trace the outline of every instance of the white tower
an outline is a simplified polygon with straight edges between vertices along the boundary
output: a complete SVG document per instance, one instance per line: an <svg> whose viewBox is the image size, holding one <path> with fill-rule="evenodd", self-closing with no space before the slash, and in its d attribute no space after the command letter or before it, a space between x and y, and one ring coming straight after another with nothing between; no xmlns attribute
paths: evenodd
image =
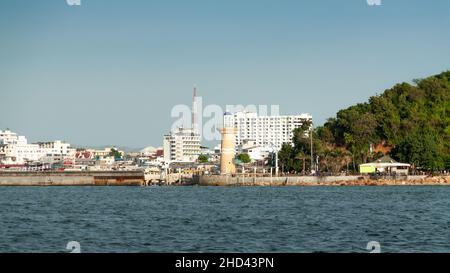
<svg viewBox="0 0 450 273"><path fill-rule="evenodd" d="M197 98L197 93L196 95L197 89L195 85L193 91L192 111L192 120L191 118L192 125L192 129L194 133L199 133L198 126L198 119L197 121L198 115L197 111L198 107Z"/></svg>

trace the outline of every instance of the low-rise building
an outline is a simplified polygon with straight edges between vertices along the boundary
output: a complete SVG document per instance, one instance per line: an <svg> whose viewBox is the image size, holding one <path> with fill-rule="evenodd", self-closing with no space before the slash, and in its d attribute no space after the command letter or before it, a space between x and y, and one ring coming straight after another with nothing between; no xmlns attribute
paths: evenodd
<svg viewBox="0 0 450 273"><path fill-rule="evenodd" d="M118 151L118 152L122 158L125 156L125 152L114 147L106 147L102 149L87 149L86 151L90 152L96 160L97 159L102 159L108 157L110 157L112 150L114 150Z"/></svg>
<svg viewBox="0 0 450 273"><path fill-rule="evenodd" d="M192 129L178 128L177 130L168 134L164 136L163 146L164 152L164 161L169 163L172 162L195 162L198 158L201 153L200 140L200 135Z"/></svg>
<svg viewBox="0 0 450 273"><path fill-rule="evenodd" d="M67 158L75 157L75 149L70 148L70 144L65 143L61 141L30 143L29 144L25 136L21 136L9 130L0 131L0 164L5 165L23 165L30 162L42 161L43 160L49 163L54 163L56 159L58 162L62 162Z"/></svg>
<svg viewBox="0 0 450 273"><path fill-rule="evenodd" d="M360 165L360 174L373 174L377 173L384 174L407 175L409 174L409 169L411 165L406 163L400 163L388 156L383 156L383 157L373 162Z"/></svg>
<svg viewBox="0 0 450 273"><path fill-rule="evenodd" d="M250 158L253 162L258 161L263 161L268 158L271 152L271 150L262 146L258 145L255 141L249 140L247 140L243 142L243 143L239 148L239 153L244 153L248 154Z"/></svg>

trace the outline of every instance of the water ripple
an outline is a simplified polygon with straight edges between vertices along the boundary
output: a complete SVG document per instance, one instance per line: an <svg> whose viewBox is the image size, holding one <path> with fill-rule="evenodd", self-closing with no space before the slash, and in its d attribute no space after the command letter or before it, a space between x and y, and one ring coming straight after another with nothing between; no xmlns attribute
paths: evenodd
<svg viewBox="0 0 450 273"><path fill-rule="evenodd" d="M101 187L12 187L0 189L0 252L64 252L68 241L79 241L83 252L367 252L366 245L369 241L379 241L383 252L450 252L450 187L305 187L265 188L177 187L119 188Z"/></svg>

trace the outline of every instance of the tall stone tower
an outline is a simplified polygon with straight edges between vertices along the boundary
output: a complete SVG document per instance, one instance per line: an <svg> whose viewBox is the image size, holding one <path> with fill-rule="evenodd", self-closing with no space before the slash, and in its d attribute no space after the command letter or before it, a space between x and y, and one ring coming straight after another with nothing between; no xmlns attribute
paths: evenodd
<svg viewBox="0 0 450 273"><path fill-rule="evenodd" d="M221 161L220 159L221 173L222 175L231 174L236 174L236 167L234 162L235 154L235 138L237 131L237 129L233 127L225 127L221 129L221 134L222 138L221 143Z"/></svg>

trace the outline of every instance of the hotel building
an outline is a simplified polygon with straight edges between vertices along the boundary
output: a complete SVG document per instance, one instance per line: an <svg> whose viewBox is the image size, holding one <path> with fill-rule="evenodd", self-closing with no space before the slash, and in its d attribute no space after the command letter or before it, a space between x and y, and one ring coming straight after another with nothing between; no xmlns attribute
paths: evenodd
<svg viewBox="0 0 450 273"><path fill-rule="evenodd" d="M237 131L235 140L236 142L236 149L240 149L246 143L250 141L266 150L274 150L279 151L284 143L288 143L292 144L293 134L294 129L300 128L305 121L309 121L312 122L312 116L309 114L278 116L258 116L258 114L254 112L241 111L233 113L227 112L224 115L224 127L234 127Z"/></svg>

